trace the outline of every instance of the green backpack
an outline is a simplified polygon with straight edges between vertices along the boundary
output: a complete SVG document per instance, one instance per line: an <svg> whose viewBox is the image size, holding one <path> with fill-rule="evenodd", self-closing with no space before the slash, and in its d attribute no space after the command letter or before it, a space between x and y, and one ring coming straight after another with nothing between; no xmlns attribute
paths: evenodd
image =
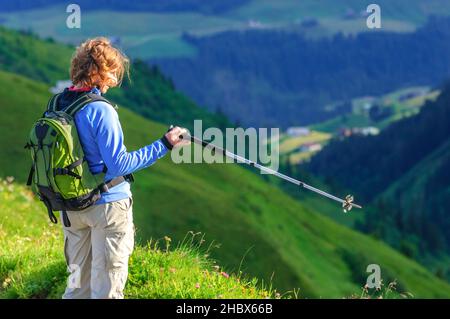
<svg viewBox="0 0 450 319"><path fill-rule="evenodd" d="M47 109L43 116L35 122L30 133L29 140L25 146L31 151L32 164L27 183L38 196L47 208L49 217L53 223L58 223L53 211L62 211L62 218L65 226L70 228L70 221L67 215L67 211L78 211L88 208L101 198L101 194L113 187L125 181L133 182L133 175L129 175L117 177L104 183L106 168L99 174L93 175L90 171L88 164L84 157L84 153L79 139L74 119L75 113L89 103L100 100L111 104L108 100L97 94L87 92L82 94L71 104L62 110L58 110L58 99L61 93L53 96L48 103Z"/></svg>

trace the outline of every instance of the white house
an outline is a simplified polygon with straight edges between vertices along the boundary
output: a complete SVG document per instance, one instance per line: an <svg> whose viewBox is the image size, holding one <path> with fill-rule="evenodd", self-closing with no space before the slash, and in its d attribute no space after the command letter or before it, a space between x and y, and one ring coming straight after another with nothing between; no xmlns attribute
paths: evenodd
<svg viewBox="0 0 450 319"><path fill-rule="evenodd" d="M375 127L369 126L371 127L354 128L352 129L352 133L356 135L361 135L365 136L374 135L378 135L380 131L377 127Z"/></svg>
<svg viewBox="0 0 450 319"><path fill-rule="evenodd" d="M322 150L322 145L318 143L306 143L302 145L301 145L299 149L300 152L317 152L321 150Z"/></svg>

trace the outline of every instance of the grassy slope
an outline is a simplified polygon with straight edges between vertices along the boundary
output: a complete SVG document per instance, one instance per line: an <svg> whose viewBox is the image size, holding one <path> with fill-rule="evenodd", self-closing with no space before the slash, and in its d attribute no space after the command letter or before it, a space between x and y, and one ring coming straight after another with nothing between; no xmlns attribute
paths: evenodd
<svg viewBox="0 0 450 319"><path fill-rule="evenodd" d="M450 286L432 275L419 265L396 252L384 244L341 226L303 206L277 189L265 183L256 175L235 165L213 165L187 164L176 166L166 157L154 166L137 174L137 181L133 188L135 203L135 217L139 238L145 240L151 237L158 238L168 235L176 241L183 238L189 230L207 232L207 240L213 239L222 244L221 248L213 251L213 255L228 269L237 269L244 255L246 254L242 269L247 273L258 276L267 281L275 271L273 283L281 289L301 288L300 295L314 297L343 297L359 291L365 280L365 268L370 263L380 264L385 280L398 279L402 288L419 297L450 297ZM30 125L40 114L49 94L47 86L16 75L0 72L0 104L4 115L0 120L1 127L0 144L3 148L3 155L0 159L0 176L13 175L22 183L26 178L29 162L23 147ZM162 135L166 128L137 115L121 107L119 112L125 133L127 146L131 150L150 142ZM46 220L43 209L41 215Z"/></svg>
<svg viewBox="0 0 450 319"><path fill-rule="evenodd" d="M43 208L36 200L30 191L23 186L8 183L0 178L0 298L60 298L64 290L67 276L65 262L63 256L62 233L59 228L42 218ZM175 249L169 249L167 240L163 248L155 244L136 247L130 261L129 276L125 292L126 298L256 298L275 297L275 291L262 289L255 279L249 280L242 276L232 275L228 278L221 268L205 256L205 251L194 241L187 240Z"/></svg>

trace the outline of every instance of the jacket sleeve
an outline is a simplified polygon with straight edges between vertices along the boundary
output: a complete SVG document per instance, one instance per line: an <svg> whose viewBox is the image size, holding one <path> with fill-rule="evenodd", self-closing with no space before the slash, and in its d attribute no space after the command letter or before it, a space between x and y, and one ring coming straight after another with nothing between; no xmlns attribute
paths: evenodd
<svg viewBox="0 0 450 319"><path fill-rule="evenodd" d="M152 165L158 159L164 156L168 150L161 140L156 141L135 151L128 152L124 144L124 138L123 133L117 112L112 106L104 102L93 102L103 104L92 113L90 121L92 126L94 138L99 149L102 159L108 170L107 175L113 177L129 174Z"/></svg>

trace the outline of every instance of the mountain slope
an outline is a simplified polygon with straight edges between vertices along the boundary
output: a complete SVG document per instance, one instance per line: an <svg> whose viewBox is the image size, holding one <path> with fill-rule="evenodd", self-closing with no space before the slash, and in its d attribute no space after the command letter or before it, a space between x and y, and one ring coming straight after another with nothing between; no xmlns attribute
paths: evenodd
<svg viewBox="0 0 450 319"><path fill-rule="evenodd" d="M393 32L366 32L355 35L338 34L332 37L312 40L297 32L291 31L258 29L245 31L231 31L205 37L185 35L183 39L197 50L197 55L192 57L151 59L152 63L159 64L164 72L172 77L177 87L190 96L198 103L213 109L219 106L230 119L249 125L283 127L317 123L349 112L344 108L327 109L327 105L338 100L344 101L360 96L384 94L393 90L418 85L435 85L450 76L450 62L445 57L450 56L450 18L430 18L427 24L414 32L401 34Z"/></svg>
<svg viewBox="0 0 450 319"><path fill-rule="evenodd" d="M375 199L376 206L388 207L391 214L388 218L385 214L370 214L365 222L363 229L382 234L391 234L388 238L391 244L401 249L412 257L422 257L421 260L437 273L450 280L450 252L450 232L450 219L448 215L450 204L450 138L447 141L392 184ZM412 241L408 246L407 240ZM393 233L393 229L398 230Z"/></svg>
<svg viewBox="0 0 450 319"><path fill-rule="evenodd" d="M394 123L376 136L364 137L352 137L343 141L336 141L331 143L313 158L310 167L314 173L333 179L348 187L357 190L367 200L371 200L427 156L445 143L450 135L450 85L446 84L436 101L426 103L419 114Z"/></svg>
<svg viewBox="0 0 450 319"><path fill-rule="evenodd" d="M250 0L210 0L206 1L200 0L154 0L150 1L144 0L135 0L129 3L125 3L120 0L98 0L94 3L87 0L78 0L77 4L84 10L93 10L106 9L116 11L140 11L163 12L171 12L196 11L207 14L217 14L225 12L235 7L241 6ZM67 2L63 0L36 0L32 2L29 1L19 0L12 2L8 0L0 0L0 11L16 11L27 10L51 6L58 4L67 5Z"/></svg>
<svg viewBox="0 0 450 319"><path fill-rule="evenodd" d="M426 103L419 114L393 124L376 137L351 138L341 142L332 143L312 160L310 167L313 172L337 183L359 192L360 196L371 202L370 208L358 228L365 232L374 234L411 257L417 258L429 266L437 261L447 261L450 254L450 219L448 213L450 209L449 193L450 143L450 85L446 84L436 101ZM450 279L450 268L447 263L444 267L429 267ZM430 254L435 261L430 262Z"/></svg>
<svg viewBox="0 0 450 319"><path fill-rule="evenodd" d="M368 4L358 0L337 1L333 0L276 0L171 0L135 1L125 3L119 0L104 0L93 2L84 0L76 2L82 7L82 29L65 29L66 10L67 2L60 0L18 1L0 0L0 22L11 28L26 30L32 29L43 37L51 37L65 43L75 43L79 40L99 33L119 37L129 53L136 57L147 59L153 57L185 56L195 55L195 49L182 40L182 34L187 32L201 36L234 30L253 29L260 26L265 28L294 30L316 38L330 36L337 33L355 33L367 31L365 11ZM447 0L380 0L376 3L382 7L382 31L409 32L423 24L430 15L448 15L450 4Z"/></svg>
<svg viewBox="0 0 450 319"><path fill-rule="evenodd" d="M194 119L202 119L205 126L224 127L230 123L223 115L209 112L197 106L189 98L175 90L172 81L164 76L156 66L150 66L139 61L133 61L130 72L132 80L125 78L122 90L110 90L106 97L115 103L124 104L131 109L147 118L169 124L174 123L191 128ZM69 79L69 72L70 60L75 48L48 40L41 40L32 34L6 29L0 26L0 69L20 74L30 78L50 84L55 85L57 81Z"/></svg>
<svg viewBox="0 0 450 319"><path fill-rule="evenodd" d="M410 257L418 260L428 268L440 277L450 281L450 232L450 219L448 215L450 204L450 138L423 160L419 162L374 199L372 208L368 210L364 220L356 224L364 232L374 234L405 254Z"/></svg>
<svg viewBox="0 0 450 319"><path fill-rule="evenodd" d="M258 276L268 283L273 274L273 283L280 291L300 287L300 296L340 298L358 292L365 282L367 264L379 263L385 283L397 279L401 290L409 292L418 297L450 297L450 286L434 276L419 265L380 242L339 225L307 208L275 188L262 181L258 176L236 165L173 164L168 156L150 168L137 173L133 191L135 202L134 211L138 237L142 243L150 238L161 238L168 234L175 242L182 239L188 231L205 232L208 240L214 239L223 246L212 251L212 256L228 269L238 270L242 261L241 270L253 276ZM0 161L0 176L15 176L19 182L25 182L29 163L28 155L23 148L31 123L40 115L48 97L48 86L10 73L0 72L0 105L4 115L0 119L0 145L3 151ZM131 150L150 142L165 133L166 127L150 121L122 107L118 111L126 138L125 143ZM43 208L40 217L46 219Z"/></svg>
<svg viewBox="0 0 450 319"><path fill-rule="evenodd" d="M61 298L65 287L67 277L66 266L63 256L63 237L59 227L50 225L42 217L44 209L37 201L29 190L22 186L0 179L0 298ZM206 258L205 248L198 246L196 241L192 244L188 241L174 249L169 249L170 241L166 240L164 247L158 247L157 243L144 246L137 246L130 260L129 276L125 292L126 298L258 298L275 297L275 291L261 289L261 283L256 284L256 279L249 280L244 276L229 276L211 260Z"/></svg>
<svg viewBox="0 0 450 319"><path fill-rule="evenodd" d="M447 182L450 181L450 138L423 160L421 161L399 179L393 183L382 193L377 197L381 200L387 200L408 211L432 209L441 209L439 214L443 214L442 208L446 207L450 207L450 197L448 193L450 189L450 184ZM443 226L449 229L450 225L448 222ZM442 205L439 205L439 201L443 201ZM430 198L430 202L426 201Z"/></svg>

